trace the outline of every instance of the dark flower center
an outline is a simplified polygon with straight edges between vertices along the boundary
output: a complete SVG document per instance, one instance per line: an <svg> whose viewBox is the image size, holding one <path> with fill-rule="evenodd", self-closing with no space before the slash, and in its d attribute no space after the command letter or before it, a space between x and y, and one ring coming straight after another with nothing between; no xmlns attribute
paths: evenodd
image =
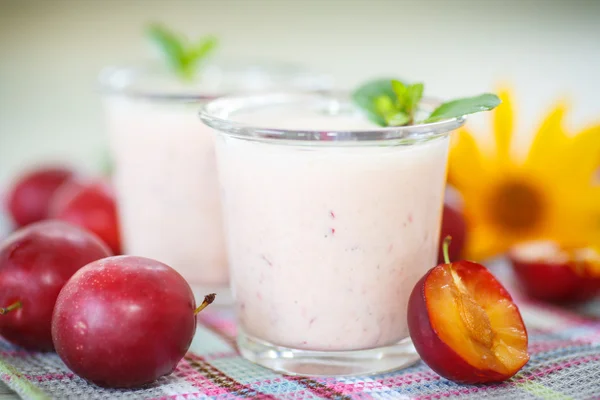
<svg viewBox="0 0 600 400"><path fill-rule="evenodd" d="M518 181L508 181L498 186L492 195L489 210L492 221L499 227L506 232L519 233L527 232L536 228L542 220L545 212L545 206L542 195L538 189L529 184Z"/></svg>

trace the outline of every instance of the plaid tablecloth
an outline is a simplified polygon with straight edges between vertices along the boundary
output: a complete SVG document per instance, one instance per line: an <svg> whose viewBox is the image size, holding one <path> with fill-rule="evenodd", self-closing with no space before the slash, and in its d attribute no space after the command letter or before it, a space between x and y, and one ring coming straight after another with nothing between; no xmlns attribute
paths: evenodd
<svg viewBox="0 0 600 400"><path fill-rule="evenodd" d="M123 391L102 389L89 384L68 370L57 355L26 352L0 340L0 379L24 399L274 399L418 399L422 400L455 398L468 399L490 398L507 399L600 399L600 301L578 310L567 310L529 301L519 298L505 263L498 262L491 266L492 270L509 288L518 302L529 332L531 360L514 378L501 384L472 386L456 384L442 378L422 363L401 371L365 377L315 379L282 375L253 364L240 357L236 350L235 339L236 327L232 312L225 308L211 307L200 314L197 332L189 352L173 374L144 389ZM2 237L2 219L0 214L0 237Z"/></svg>
<svg viewBox="0 0 600 400"><path fill-rule="evenodd" d="M69 371L55 354L27 353L0 340L0 379L25 399L315 399L421 399L471 398L528 399L600 399L600 318L592 315L584 316L581 312L596 313L600 308L598 303L577 312L519 300L521 310L529 331L531 360L514 378L501 384L469 386L456 384L440 377L421 362L411 368L391 373L365 377L314 379L282 375L250 363L238 355L234 340L236 328L232 312L227 309L209 308L200 315L198 330L189 352L173 374L144 389L123 391L102 389L89 384Z"/></svg>

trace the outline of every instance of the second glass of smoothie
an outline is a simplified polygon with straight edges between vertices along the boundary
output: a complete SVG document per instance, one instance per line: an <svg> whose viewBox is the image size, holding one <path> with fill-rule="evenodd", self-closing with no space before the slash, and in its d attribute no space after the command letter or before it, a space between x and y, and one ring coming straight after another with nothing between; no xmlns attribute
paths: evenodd
<svg viewBox="0 0 600 400"><path fill-rule="evenodd" d="M263 366L290 374L309 375L350 375L382 372L410 365L419 359L409 338L407 323L407 303L414 284L436 263L446 170L449 133L463 124L462 118L421 125L381 129L354 107L348 96L283 94L228 97L209 103L201 112L202 121L216 130L216 155L222 190L225 227L238 323L238 345L243 356ZM434 103L424 100L424 108Z"/></svg>
<svg viewBox="0 0 600 400"><path fill-rule="evenodd" d="M155 64L139 67L106 69L101 76L104 105L109 134L123 246L125 253L157 259L170 265L183 275L200 296L209 290L218 292L217 302L227 302L229 278L222 222L222 216L214 153L214 141L209 128L197 122L198 105L225 94L283 89L287 90L308 91L327 89L330 81L326 76L308 72L300 67L286 64L235 64L230 62L210 64L204 67L195 83L182 82L162 65Z"/></svg>

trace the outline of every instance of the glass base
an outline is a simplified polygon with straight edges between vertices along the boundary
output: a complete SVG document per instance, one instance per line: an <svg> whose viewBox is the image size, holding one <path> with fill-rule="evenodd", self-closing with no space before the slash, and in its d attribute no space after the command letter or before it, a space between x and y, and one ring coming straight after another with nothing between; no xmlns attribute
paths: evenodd
<svg viewBox="0 0 600 400"><path fill-rule="evenodd" d="M225 286L213 286L205 285L191 284L190 286L192 290L196 300L196 304L199 305L203 302L205 296L214 292L216 296L212 306L229 306L233 304L233 298L232 293L229 287Z"/></svg>
<svg viewBox="0 0 600 400"><path fill-rule="evenodd" d="M392 371L408 367L414 364L420 359L409 337L393 345L373 349L352 351L338 351L332 352L300 350L275 345L252 337L240 331L237 338L238 345L241 355L250 361L267 368L290 375L309 376L317 377L370 375Z"/></svg>

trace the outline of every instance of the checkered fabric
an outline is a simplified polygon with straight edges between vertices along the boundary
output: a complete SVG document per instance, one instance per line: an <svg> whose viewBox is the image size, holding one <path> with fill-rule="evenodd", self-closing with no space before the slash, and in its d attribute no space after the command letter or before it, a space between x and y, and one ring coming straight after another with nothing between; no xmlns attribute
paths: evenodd
<svg viewBox="0 0 600 400"><path fill-rule="evenodd" d="M24 399L416 399L422 400L454 398L469 399L489 398L510 399L600 399L600 320L540 304L522 303L520 307L529 330L531 359L524 369L510 380L501 384L472 386L456 384L442 378L422 363L401 371L366 377L313 379L283 375L255 365L240 357L236 350L235 339L236 326L231 311L224 309L207 310L201 314L197 332L189 352L171 376L162 378L147 388L136 390L109 390L96 387L73 374L66 368L57 355L27 352L0 341L0 378Z"/></svg>

